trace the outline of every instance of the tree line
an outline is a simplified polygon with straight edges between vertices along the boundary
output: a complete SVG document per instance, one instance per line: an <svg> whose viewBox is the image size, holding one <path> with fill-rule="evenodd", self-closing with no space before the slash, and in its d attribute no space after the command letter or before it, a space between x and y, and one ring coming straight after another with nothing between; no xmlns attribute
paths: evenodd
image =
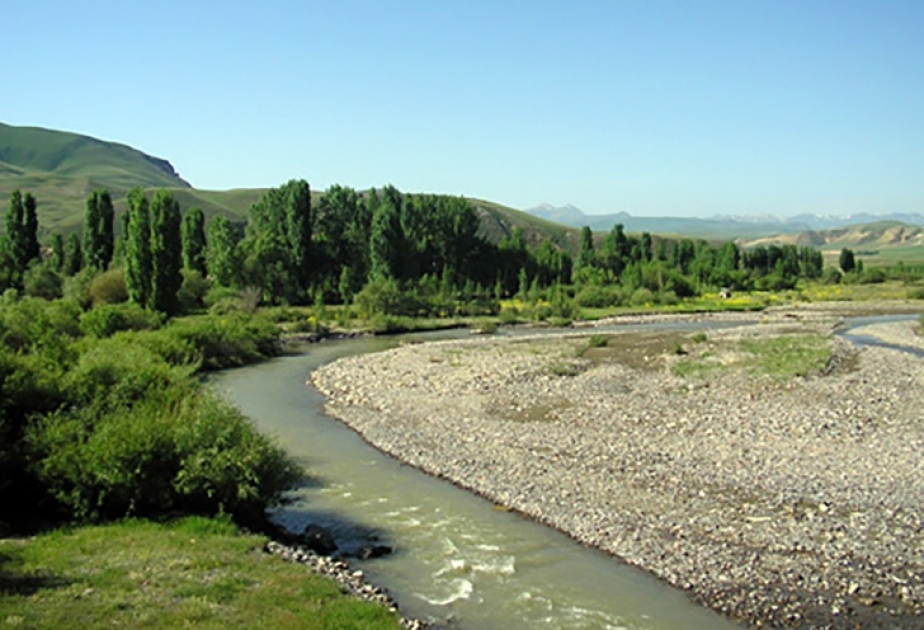
<svg viewBox="0 0 924 630"><path fill-rule="evenodd" d="M824 266L820 250L786 245L740 249L735 243L627 234L620 223L601 238L584 227L576 256L547 238L531 245L519 227L494 244L481 233L479 216L474 206L462 197L403 193L392 186L361 192L336 184L314 201L306 180L294 180L265 192L241 224L219 215L207 222L199 207L183 212L168 190L149 194L139 188L129 192L119 239L115 235L115 213L109 192L97 189L88 197L82 236L52 234L50 250L44 257L38 243L37 200L30 194L13 191L0 247L0 290L13 289L52 298L63 294L67 277L103 275L107 290L141 307L172 314L200 304L208 291L249 289L262 304L370 304L370 308L413 315L445 310L447 303L462 301L491 305L504 298L553 293L557 299L572 299L582 306L606 306L630 301L635 294L668 301L693 296L710 287L776 290L793 287L798 278L821 278Z"/></svg>

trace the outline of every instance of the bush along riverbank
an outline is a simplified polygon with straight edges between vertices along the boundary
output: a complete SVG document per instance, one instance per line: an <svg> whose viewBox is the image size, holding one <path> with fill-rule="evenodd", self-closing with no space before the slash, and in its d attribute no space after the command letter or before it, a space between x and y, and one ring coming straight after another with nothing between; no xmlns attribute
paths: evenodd
<svg viewBox="0 0 924 630"><path fill-rule="evenodd" d="M0 524L0 586L0 618L15 626L45 628L107 627L113 619L134 627L251 627L259 621L277 627L400 627L394 606L358 604L356 597L380 604L388 598L341 562L325 561L299 544L286 548L262 535L243 534L240 528L285 537L266 522L265 509L280 502L283 491L306 475L274 440L258 432L251 421L202 385L199 373L258 361L279 353L279 328L264 318L239 311L165 321L161 315L128 304L99 307L85 313L75 302L5 295L0 302ZM258 559L262 551L279 553L284 548L291 559L315 558L317 563L304 563L314 573L334 578L332 582Z"/></svg>
<svg viewBox="0 0 924 630"><path fill-rule="evenodd" d="M443 477L645 569L730 617L759 625L779 627L854 628L924 627L924 540L920 517L924 499L920 439L921 374L918 357L884 348L855 349L831 335L832 327L846 312L778 311L762 316L760 325L701 333L663 332L458 341L411 345L373 355L342 359L313 373L313 382L329 399L328 412L346 422L377 447L429 473ZM863 331L918 346L909 321Z"/></svg>

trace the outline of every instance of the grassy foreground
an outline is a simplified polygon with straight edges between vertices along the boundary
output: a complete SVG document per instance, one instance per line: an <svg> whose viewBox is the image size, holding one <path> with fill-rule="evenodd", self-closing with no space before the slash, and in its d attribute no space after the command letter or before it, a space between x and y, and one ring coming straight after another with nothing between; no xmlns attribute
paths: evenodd
<svg viewBox="0 0 924 630"><path fill-rule="evenodd" d="M358 601L340 593L336 584L297 565L263 553L264 537L240 534L228 520L193 517L166 524L135 520L114 524L59 530L32 538L0 540L0 627L9 628L89 629L94 628L204 628L399 629L396 615L375 604Z"/></svg>

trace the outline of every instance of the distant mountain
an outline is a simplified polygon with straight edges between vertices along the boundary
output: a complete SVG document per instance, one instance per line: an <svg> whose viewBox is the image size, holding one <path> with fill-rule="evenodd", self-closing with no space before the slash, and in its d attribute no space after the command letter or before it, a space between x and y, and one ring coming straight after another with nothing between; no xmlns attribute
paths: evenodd
<svg viewBox="0 0 924 630"><path fill-rule="evenodd" d="M791 244L798 245L808 245L824 250L839 250L846 247L864 251L924 246L924 227L896 221L877 221L869 223L819 230L812 230L794 233L773 235L752 239L738 239L739 246L747 247Z"/></svg>
<svg viewBox="0 0 924 630"><path fill-rule="evenodd" d="M529 214L575 227L589 226L596 231L607 231L620 222L628 232L650 232L654 234L674 234L704 238L752 238L782 234L841 228L849 226L888 221L893 221L913 225L924 225L924 214L896 213L880 216L865 213L840 217L805 214L788 217L776 217L767 215L749 216L716 215L708 218L662 217L635 217L625 212L602 215L589 215L572 205L558 207L545 204L525 210Z"/></svg>

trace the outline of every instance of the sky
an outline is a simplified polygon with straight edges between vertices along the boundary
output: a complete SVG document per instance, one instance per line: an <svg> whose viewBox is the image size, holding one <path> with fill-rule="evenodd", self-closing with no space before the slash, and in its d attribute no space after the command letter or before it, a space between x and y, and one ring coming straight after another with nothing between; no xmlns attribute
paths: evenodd
<svg viewBox="0 0 924 630"><path fill-rule="evenodd" d="M392 184L404 191L454 194L489 200L522 209L542 204L573 204L590 214L628 212L635 216L777 215L924 212L924 2L830 0L573 1L515 0L157 1L1 0L0 122L65 130L123 143L167 160L195 187L210 189L274 186L301 177L319 191L337 183L359 189Z"/></svg>

